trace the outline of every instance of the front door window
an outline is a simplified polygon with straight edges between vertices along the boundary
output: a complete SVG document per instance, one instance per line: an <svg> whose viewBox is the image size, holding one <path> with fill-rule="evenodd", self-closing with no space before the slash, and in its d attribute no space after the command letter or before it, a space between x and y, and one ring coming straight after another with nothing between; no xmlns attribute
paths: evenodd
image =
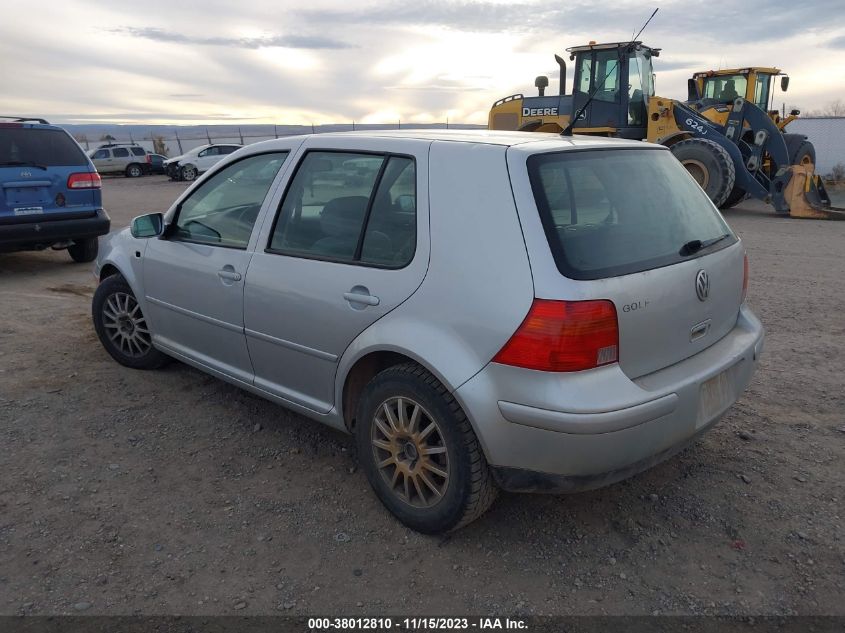
<svg viewBox="0 0 845 633"><path fill-rule="evenodd" d="M249 241L252 229L265 196L276 175L287 156L287 152L274 152L251 156L231 164L215 174L194 191L180 206L176 217L167 234L171 240L191 242L245 249Z"/></svg>

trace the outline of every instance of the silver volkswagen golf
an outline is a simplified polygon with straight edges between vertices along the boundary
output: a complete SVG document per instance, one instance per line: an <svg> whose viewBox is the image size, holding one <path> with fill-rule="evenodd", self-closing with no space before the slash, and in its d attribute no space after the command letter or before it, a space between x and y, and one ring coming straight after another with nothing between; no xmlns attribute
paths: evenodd
<svg viewBox="0 0 845 633"><path fill-rule="evenodd" d="M172 357L337 429L354 434L362 467L381 502L404 524L428 534L456 529L483 514L499 490L557 492L586 490L619 481L668 458L716 423L748 384L762 349L764 329L745 303L748 269L743 246L693 179L664 147L637 142L523 133L404 131L361 134L326 134L257 143L236 151L190 187L166 213L141 216L102 243L95 271L100 282L93 301L93 323L104 347L120 364L139 369L155 369Z"/></svg>

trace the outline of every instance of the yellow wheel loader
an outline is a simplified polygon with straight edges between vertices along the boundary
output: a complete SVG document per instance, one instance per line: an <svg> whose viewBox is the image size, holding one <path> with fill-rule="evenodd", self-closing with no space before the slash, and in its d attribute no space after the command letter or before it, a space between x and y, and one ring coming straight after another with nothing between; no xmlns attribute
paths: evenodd
<svg viewBox="0 0 845 633"><path fill-rule="evenodd" d="M777 112L767 110L774 79L782 73L777 68L754 68L698 73L688 81L689 99L684 102L654 95L653 59L661 52L638 41L583 45L567 49L574 64L573 91L566 93L567 65L561 57L554 55L560 69L560 87L557 95L545 95L549 82L545 75L535 78L538 96L511 95L493 103L488 120L489 129L588 134L643 140L667 145L718 207L727 208L747 196L769 202L778 213L801 217L845 219L845 210L833 208L820 178L814 174L815 149L805 136L784 133L782 128L799 114L796 110L783 120ZM781 76L781 89L787 89L789 78Z"/></svg>

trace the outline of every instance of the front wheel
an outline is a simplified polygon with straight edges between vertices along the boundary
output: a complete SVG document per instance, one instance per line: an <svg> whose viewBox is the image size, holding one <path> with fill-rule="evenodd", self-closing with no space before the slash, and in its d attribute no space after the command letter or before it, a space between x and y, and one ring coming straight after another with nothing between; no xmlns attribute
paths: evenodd
<svg viewBox="0 0 845 633"><path fill-rule="evenodd" d="M196 168L192 166L186 166L181 168L181 179L187 181L192 181L196 179L198 175L198 172Z"/></svg>
<svg viewBox="0 0 845 633"><path fill-rule="evenodd" d="M168 359L166 355L153 347L147 322L131 288L121 275L113 275L102 281L96 290L92 305L92 316L97 335L104 348L119 364L136 369L155 369L166 363Z"/></svg>
<svg viewBox="0 0 845 633"><path fill-rule="evenodd" d="M710 140L698 138L691 138L674 143L669 149L683 165L717 207L722 205L727 199L734 187L736 177L735 166L729 153L721 146Z"/></svg>
<svg viewBox="0 0 845 633"><path fill-rule="evenodd" d="M361 465L374 491L386 508L408 527L423 533L440 533L460 528L482 515L494 501L497 490L475 433L461 408L444 386L425 369L413 362L388 368L377 375L365 388L361 396L356 416L356 442Z"/></svg>
<svg viewBox="0 0 845 633"><path fill-rule="evenodd" d="M86 263L94 261L98 253L98 237L77 240L71 245L67 249L70 256L76 263Z"/></svg>

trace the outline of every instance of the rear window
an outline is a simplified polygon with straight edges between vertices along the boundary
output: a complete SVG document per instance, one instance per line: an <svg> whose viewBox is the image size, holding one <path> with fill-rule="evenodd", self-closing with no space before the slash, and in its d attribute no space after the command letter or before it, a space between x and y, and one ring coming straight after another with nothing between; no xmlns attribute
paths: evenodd
<svg viewBox="0 0 845 633"><path fill-rule="evenodd" d="M64 130L20 127L2 127L0 131L0 166L11 164L15 165L24 164L45 166L81 166L89 164L87 158L81 149Z"/></svg>
<svg viewBox="0 0 845 633"><path fill-rule="evenodd" d="M670 152L650 149L634 150L575 151L534 155L528 158L529 178L545 232L559 271L567 277L583 280L596 279L633 273L669 265L723 248L735 242L735 237L703 191ZM704 246L690 255L683 245L700 240Z"/></svg>

